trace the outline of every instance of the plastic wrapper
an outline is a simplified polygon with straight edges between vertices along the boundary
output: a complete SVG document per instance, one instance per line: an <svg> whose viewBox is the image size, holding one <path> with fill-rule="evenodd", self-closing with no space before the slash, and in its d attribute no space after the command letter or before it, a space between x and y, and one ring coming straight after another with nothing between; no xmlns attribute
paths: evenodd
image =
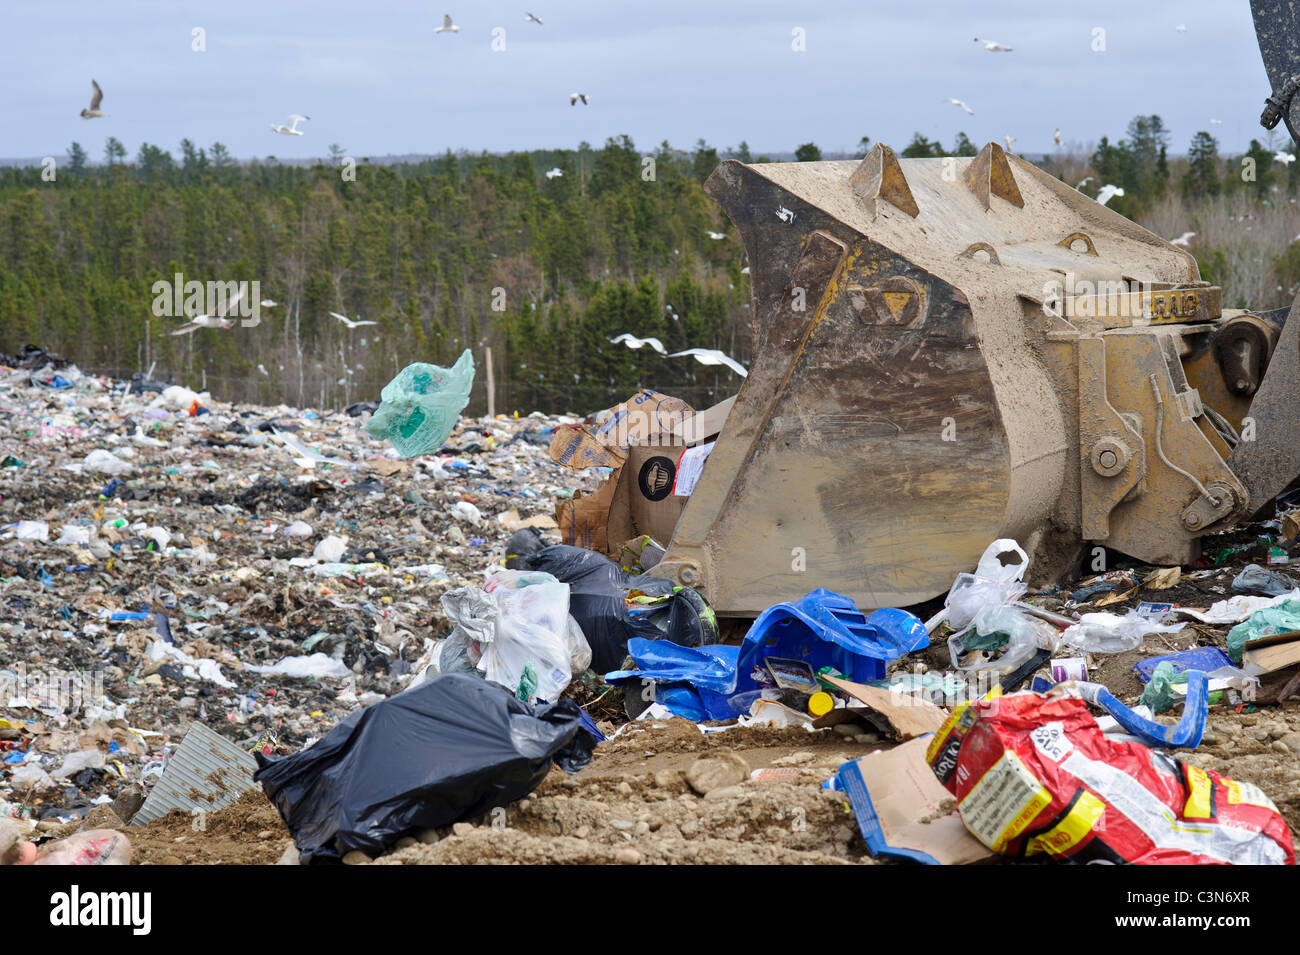
<svg viewBox="0 0 1300 955"><path fill-rule="evenodd" d="M375 857L400 837L474 818L529 794L555 764L573 774L589 763L596 738L583 728L583 711L570 700L535 707L514 698L510 693L481 679L445 673L416 688L352 713L311 747L279 760L256 752L259 768L255 776L289 828L304 863L337 861L354 848Z"/></svg>
<svg viewBox="0 0 1300 955"><path fill-rule="evenodd" d="M1087 652L1112 653L1124 652L1141 646L1148 634L1176 632L1184 628L1181 624L1163 625L1132 610L1123 616L1104 612L1089 613L1081 615L1079 622L1067 628L1061 636L1061 642L1065 645Z"/></svg>
<svg viewBox="0 0 1300 955"><path fill-rule="evenodd" d="M1267 569L1257 564L1248 564L1232 583L1232 587L1235 591L1259 594L1270 596L1279 596L1289 592L1297 587L1297 582L1288 575Z"/></svg>
<svg viewBox="0 0 1300 955"><path fill-rule="evenodd" d="M475 371L472 353L467 348L451 369L425 363L414 363L406 367L381 390L382 403L363 427L371 436L389 441L402 457L407 458L437 450L448 439L469 399Z"/></svg>
<svg viewBox="0 0 1300 955"><path fill-rule="evenodd" d="M952 662L955 669L971 671L994 669L1000 672L1013 670L1033 656L1038 649L1040 629L1044 630L1045 638L1055 637L1054 629L1011 606L1004 604L995 604L980 611L968 627L950 636L948 642ZM964 666L960 659L970 651L980 649L999 651L983 662L971 662Z"/></svg>
<svg viewBox="0 0 1300 955"><path fill-rule="evenodd" d="M1136 864L1295 864L1291 833L1273 803L1257 786L1224 778L1137 743L1106 738L1082 698L1019 693L960 705L930 742L926 757L940 781L954 794L964 826L988 848L1003 855Z"/></svg>
<svg viewBox="0 0 1300 955"><path fill-rule="evenodd" d="M97 829L78 833L40 848L35 865L65 865L86 866L109 865L130 865L131 846L128 838L120 831L105 829Z"/></svg>
<svg viewBox="0 0 1300 955"><path fill-rule="evenodd" d="M520 557L517 564L527 569L549 573L570 586L569 610L584 634L592 652L591 666L598 672L609 672L620 667L627 655L628 639L667 639L681 646L692 647L716 643L720 638L713 612L695 591L658 578L629 574L603 554L568 545L554 545Z"/></svg>

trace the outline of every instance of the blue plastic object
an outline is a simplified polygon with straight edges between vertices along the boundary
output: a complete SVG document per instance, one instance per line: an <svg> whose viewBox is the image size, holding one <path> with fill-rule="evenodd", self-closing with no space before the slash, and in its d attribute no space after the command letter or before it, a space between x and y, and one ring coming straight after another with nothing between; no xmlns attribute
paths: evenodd
<svg viewBox="0 0 1300 955"><path fill-rule="evenodd" d="M1174 726L1167 726L1144 718L1123 704L1103 685L1092 683L1079 683L1078 686L1084 698L1106 710L1123 728L1149 746L1164 748L1194 748L1200 744L1208 720L1208 683L1205 673L1199 670L1189 670L1186 701L1181 719Z"/></svg>
<svg viewBox="0 0 1300 955"><path fill-rule="evenodd" d="M675 714L695 721L731 719L747 710L752 694L765 686L752 678L769 656L805 661L815 671L829 665L856 683L884 678L886 661L928 646L929 636L921 619L906 611L885 607L865 616L849 598L818 588L796 602L778 604L765 610L757 619L739 647L718 645L683 647L664 640L630 639L627 648L638 669L606 673L605 680L611 684L633 679L653 680L657 686L655 699Z"/></svg>
<svg viewBox="0 0 1300 955"><path fill-rule="evenodd" d="M1133 668L1142 683L1148 683L1156 667L1162 662L1169 662L1172 666L1175 674L1191 670L1200 670L1206 673L1210 673L1221 668L1234 666L1229 655L1217 646L1191 649L1172 654L1150 658L1139 662Z"/></svg>

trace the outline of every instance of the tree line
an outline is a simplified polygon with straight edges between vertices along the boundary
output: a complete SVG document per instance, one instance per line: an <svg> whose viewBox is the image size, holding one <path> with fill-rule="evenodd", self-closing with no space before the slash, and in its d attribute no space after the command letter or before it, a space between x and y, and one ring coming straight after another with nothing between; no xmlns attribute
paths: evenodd
<svg viewBox="0 0 1300 955"><path fill-rule="evenodd" d="M702 141L687 151L663 143L647 153L621 135L598 147L442 157L386 165L352 158L337 144L315 165L235 160L220 142L205 148L182 140L178 154L145 142L131 162L122 143L110 137L97 164L78 142L52 177L40 167L0 169L0 352L32 342L66 355L88 370L125 377L137 371L210 389L222 399L335 407L374 397L399 368L416 359L449 365L468 347L480 365L491 348L500 410L587 411L618 402L640 386L652 386L703 407L734 392L741 382L731 371L609 343L621 333L658 337L668 351L716 347L746 364L750 359L749 275L735 230L700 188L723 157L765 163L744 144L721 151ZM1244 155L1221 157L1213 135L1197 132L1185 157L1169 158L1169 130L1157 115L1135 117L1116 143L1103 137L1089 156L1065 150L1025 158L1092 197L1107 183L1124 189L1108 206L1138 220L1171 195L1193 202L1231 193L1263 205L1288 202L1300 187L1300 174L1256 140ZM260 325L171 335L185 319L154 314L155 287L181 274L187 281L259 281L261 298L277 303L262 310ZM918 133L899 152L905 157L972 156L978 150L963 132L949 148ZM795 150L799 161L821 160L821 149L810 141ZM471 411L483 411L485 374L479 373ZM1209 273L1223 266L1208 250L1195 250ZM349 329L329 312L376 323ZM1300 251L1291 250L1289 273L1300 271ZM863 136L855 155L865 155L872 139Z"/></svg>

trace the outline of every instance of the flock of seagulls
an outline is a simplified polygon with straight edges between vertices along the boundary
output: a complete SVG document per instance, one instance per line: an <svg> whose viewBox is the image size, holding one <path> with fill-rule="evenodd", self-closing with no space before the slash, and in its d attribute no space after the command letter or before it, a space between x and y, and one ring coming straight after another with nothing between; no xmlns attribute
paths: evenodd
<svg viewBox="0 0 1300 955"><path fill-rule="evenodd" d="M742 377L746 377L748 373L744 366L721 351L716 349L690 348L669 354L659 338L653 337L640 338L629 333L625 333L608 340L613 344L623 344L630 349L637 350L647 346L660 355L668 358L685 357L694 357L698 363L708 366L724 365Z"/></svg>
<svg viewBox="0 0 1300 955"><path fill-rule="evenodd" d="M201 314L170 333L175 336L190 334L201 328L220 328L225 329L233 326L233 320L225 317L242 299L246 292L246 288L241 288L238 293L224 303L223 307L215 314ZM267 298L259 303L261 307L270 308L279 304Z"/></svg>

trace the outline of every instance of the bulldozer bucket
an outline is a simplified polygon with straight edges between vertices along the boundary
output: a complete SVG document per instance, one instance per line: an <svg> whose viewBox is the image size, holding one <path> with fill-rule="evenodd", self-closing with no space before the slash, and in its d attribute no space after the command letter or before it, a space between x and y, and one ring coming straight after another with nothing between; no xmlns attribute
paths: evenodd
<svg viewBox="0 0 1300 955"><path fill-rule="evenodd" d="M720 614L751 615L820 587L853 597L863 608L912 605L945 593L958 572L970 571L991 540L1010 537L1024 543L1039 578L1060 574L1090 542L1162 564L1195 559L1199 536L1241 514L1250 496L1226 463L1263 364L1223 382L1226 328L1273 346L1277 330L1254 316L1222 312L1218 289L1201 282L1192 256L990 143L975 158L903 159L880 143L861 161L719 166L705 186L738 227L751 268L754 360L654 574L698 588Z"/></svg>

